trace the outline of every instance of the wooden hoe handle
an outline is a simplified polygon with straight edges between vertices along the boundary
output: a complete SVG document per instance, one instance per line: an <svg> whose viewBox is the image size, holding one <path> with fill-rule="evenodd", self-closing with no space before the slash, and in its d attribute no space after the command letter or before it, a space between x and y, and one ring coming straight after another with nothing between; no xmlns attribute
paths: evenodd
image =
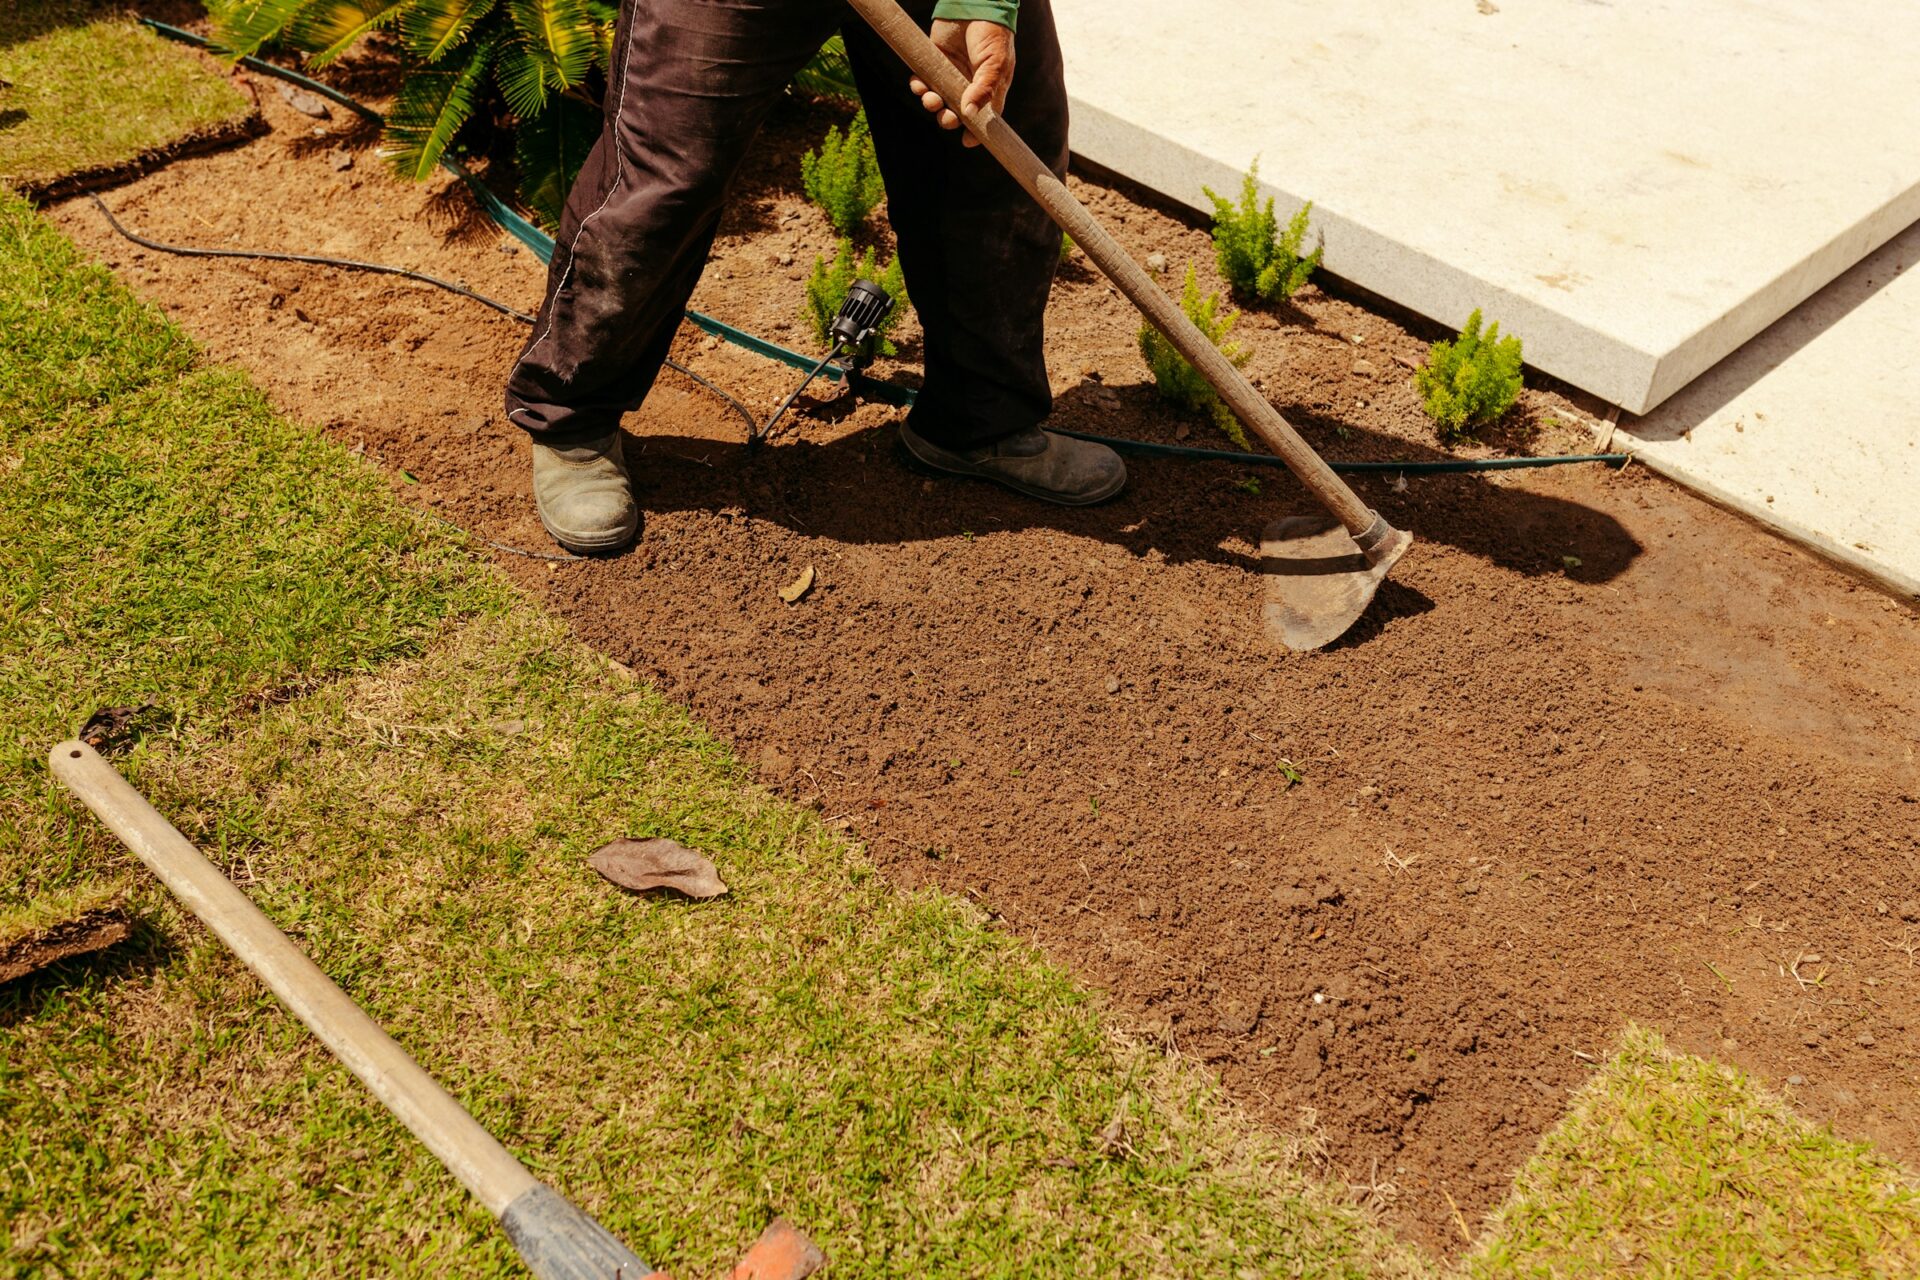
<svg viewBox="0 0 1920 1280"><path fill-rule="evenodd" d="M530 1270L544 1280L640 1280L654 1272L593 1219L534 1177L140 794L114 768L83 742L68 740L51 749L50 766L54 774L167 886L174 896L217 935L503 1225Z"/></svg>
<svg viewBox="0 0 1920 1280"><path fill-rule="evenodd" d="M1390 544L1394 530L1347 486L1078 201L990 105L967 111L960 108L967 80L894 0L849 0L856 12L903 60L915 76L933 88L999 162L1096 263L1145 316L1206 379L1243 424L1252 430L1347 529L1370 561Z"/></svg>

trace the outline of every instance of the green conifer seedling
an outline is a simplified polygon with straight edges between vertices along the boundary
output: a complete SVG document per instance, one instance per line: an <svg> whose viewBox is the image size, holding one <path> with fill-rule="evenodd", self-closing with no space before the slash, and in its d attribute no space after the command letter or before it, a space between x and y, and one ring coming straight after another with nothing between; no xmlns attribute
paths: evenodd
<svg viewBox="0 0 1920 1280"><path fill-rule="evenodd" d="M892 329L909 305L903 272L897 257L882 270L878 270L874 249L857 256L849 239L843 237L837 244L835 257L831 265L817 255L806 289L806 299L800 315L812 327L823 348L833 340L829 328L853 283L859 279L867 279L879 284L894 298L896 304L881 322L873 339L861 349L848 353L857 360L866 360L876 353L890 356L896 354L896 348L884 335Z"/></svg>
<svg viewBox="0 0 1920 1280"><path fill-rule="evenodd" d="M1304 257L1299 254L1308 230L1312 202L1304 203L1281 232L1270 197L1263 207L1258 204L1257 159L1245 177L1238 206L1208 188L1202 188L1215 206L1213 237L1219 271L1236 295L1245 300L1290 299L1307 282L1320 263L1323 249L1318 246Z"/></svg>
<svg viewBox="0 0 1920 1280"><path fill-rule="evenodd" d="M1139 334L1139 346L1161 397L1188 410L1206 413L1222 433L1242 449L1252 448L1242 425L1202 375L1152 325L1143 325ZM1238 317L1238 311L1219 315L1221 299L1217 293L1201 294L1194 269L1189 265L1182 297L1182 310L1236 368L1243 367L1250 357L1238 344L1224 340Z"/></svg>
<svg viewBox="0 0 1920 1280"><path fill-rule="evenodd" d="M1458 338L1433 344L1427 364L1415 372L1415 385L1422 398L1423 407L1444 440L1457 440L1499 420L1514 404L1523 388L1521 340L1514 336L1501 337L1497 321L1482 334L1482 314L1476 308Z"/></svg>
<svg viewBox="0 0 1920 1280"><path fill-rule="evenodd" d="M835 230L843 236L855 233L886 194L864 110L856 115L843 136L837 126L831 127L817 152L810 149L802 158L802 179L806 197L826 214Z"/></svg>

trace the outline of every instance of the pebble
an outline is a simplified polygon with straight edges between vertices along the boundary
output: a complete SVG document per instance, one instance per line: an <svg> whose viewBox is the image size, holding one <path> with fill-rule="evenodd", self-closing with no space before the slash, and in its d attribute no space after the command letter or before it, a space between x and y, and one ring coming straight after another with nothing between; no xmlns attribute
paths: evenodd
<svg viewBox="0 0 1920 1280"><path fill-rule="evenodd" d="M1146 259L1146 265L1149 270L1155 273L1163 273L1167 268L1168 263L1164 254L1157 252L1149 254Z"/></svg>
<svg viewBox="0 0 1920 1280"><path fill-rule="evenodd" d="M1380 369L1372 362L1364 358L1355 360L1351 367L1351 371L1354 376L1367 377L1377 377Z"/></svg>
<svg viewBox="0 0 1920 1280"><path fill-rule="evenodd" d="M777 265L784 267L789 267L794 265L795 259L793 253L781 253L777 259Z"/></svg>
<svg viewBox="0 0 1920 1280"><path fill-rule="evenodd" d="M296 111L316 119L331 119L331 111L325 99L284 81L274 80L274 87L286 103Z"/></svg>
<svg viewBox="0 0 1920 1280"><path fill-rule="evenodd" d="M1105 685L1105 690L1110 695L1117 694L1120 690L1121 686L1121 682L1117 676L1110 675L1106 678Z"/></svg>
<svg viewBox="0 0 1920 1280"><path fill-rule="evenodd" d="M1142 919L1155 919L1159 913L1159 905L1154 901L1144 896L1136 899L1135 910L1136 917Z"/></svg>
<svg viewBox="0 0 1920 1280"><path fill-rule="evenodd" d="M1856 1042L1860 1047L1867 1048L1875 1047L1876 1041L1870 1032L1862 1032L1857 1038Z"/></svg>
<svg viewBox="0 0 1920 1280"><path fill-rule="evenodd" d="M1797 1074L1787 1076L1786 1083L1790 1086L1800 1086L1805 1084L1805 1078Z"/></svg>
<svg viewBox="0 0 1920 1280"><path fill-rule="evenodd" d="M1907 922L1920 922L1920 900L1909 900L1902 903L1899 908L1901 919Z"/></svg>
<svg viewBox="0 0 1920 1280"><path fill-rule="evenodd" d="M354 162L353 155L343 149L337 149L330 154L330 165L334 172L342 172L352 169Z"/></svg>

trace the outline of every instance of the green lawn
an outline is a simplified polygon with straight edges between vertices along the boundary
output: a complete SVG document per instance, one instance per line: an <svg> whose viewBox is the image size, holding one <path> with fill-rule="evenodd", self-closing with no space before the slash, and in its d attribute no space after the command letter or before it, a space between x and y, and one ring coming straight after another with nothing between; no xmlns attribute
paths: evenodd
<svg viewBox="0 0 1920 1280"><path fill-rule="evenodd" d="M1378 1276L1440 1274L1311 1175L1311 1133L1287 1141L1244 1123L1196 1066L1127 1042L1095 999L961 900L895 891L813 814L773 799L688 715L582 648L443 527L401 505L371 468L273 412L237 371L205 367L182 334L90 265L22 203L0 200L0 575L0 918L130 880L141 925L131 944L0 988L0 1241L7 1275L519 1275L504 1239L442 1170L47 777L43 752L101 706L150 704L147 735L120 767L524 1160L654 1261L686 1277L717 1273L779 1211L825 1246L837 1276ZM1920 1275L1920 1195L1910 1174L1802 1122L1739 1076L1632 1032L1521 1175L1515 1195L1452 1275ZM709 904L627 897L584 869L585 852L612 836L657 834L710 851L733 891Z"/></svg>
<svg viewBox="0 0 1920 1280"><path fill-rule="evenodd" d="M0 326L28 337L0 353L0 748L0 880L16 900L126 874L128 858L49 783L41 755L99 705L153 704L166 714L122 768L513 1149L657 1263L689 1276L718 1272L776 1211L791 1215L833 1255L837 1275L1362 1275L1410 1269L1393 1240L1299 1173L1296 1149L1240 1124L1197 1069L1119 1040L1089 996L961 900L896 893L812 814L771 800L698 724L581 648L436 526L389 497L373 470L273 414L235 371L198 367L186 339L126 296L19 203L0 208ZM18 1273L517 1274L508 1246L459 1189L223 951L141 875L133 900L145 924L132 945L0 989L0 1236ZM710 905L631 898L598 881L581 860L605 838L666 833L714 855L734 890Z"/></svg>
<svg viewBox="0 0 1920 1280"><path fill-rule="evenodd" d="M240 92L212 71L204 59L141 28L131 18L79 0L8 0L0 6L0 79L10 86L0 89L0 182L30 189L66 173L117 166L180 140L232 129L252 108Z"/></svg>

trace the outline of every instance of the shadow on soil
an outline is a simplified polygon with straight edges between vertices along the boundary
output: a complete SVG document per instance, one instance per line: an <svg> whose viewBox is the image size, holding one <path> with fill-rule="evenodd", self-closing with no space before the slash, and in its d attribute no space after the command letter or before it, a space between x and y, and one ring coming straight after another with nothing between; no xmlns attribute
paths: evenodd
<svg viewBox="0 0 1920 1280"><path fill-rule="evenodd" d="M1278 467L1166 458L1129 458L1130 488L1111 504L1079 509L1044 505L977 482L937 482L907 470L894 456L891 425L819 442L807 439L805 421L786 426L773 445L749 452L743 441L643 433L628 446L645 509L738 512L806 534L854 544L891 544L1048 526L1178 564L1197 560L1259 573L1258 531L1279 514L1312 510L1312 498ZM1590 507L1486 474L1410 477L1397 493L1393 474L1348 477L1364 499L1421 540L1445 543L1511 571L1605 583L1622 573L1643 549L1615 518ZM1347 459L1442 460L1453 455L1343 425L1336 456ZM1432 603L1412 589L1390 583L1369 617L1423 613ZM1055 418L1062 425L1097 432L1102 424L1082 405L1078 389L1061 395ZM1310 438L1323 435L1324 421L1297 413ZM844 417L831 403L815 410L818 420Z"/></svg>

